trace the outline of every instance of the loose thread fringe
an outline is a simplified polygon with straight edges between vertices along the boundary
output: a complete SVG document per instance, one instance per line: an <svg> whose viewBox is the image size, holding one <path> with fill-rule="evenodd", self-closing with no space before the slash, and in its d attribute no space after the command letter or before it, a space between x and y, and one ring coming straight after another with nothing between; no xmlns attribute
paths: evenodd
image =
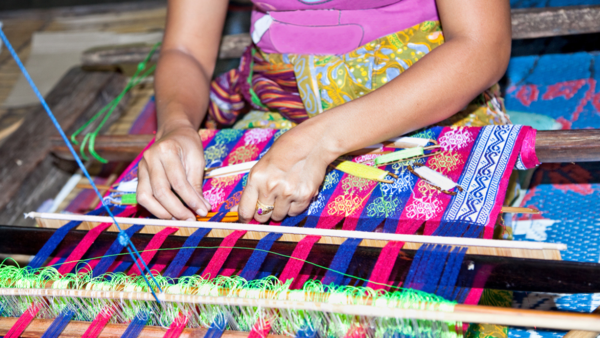
<svg viewBox="0 0 600 338"><path fill-rule="evenodd" d="M53 319L72 313L72 320L93 322L99 316L109 315L111 323L131 323L127 330L137 331L142 325L150 325L174 328L173 323L177 321L177 328L210 328L216 325L222 328L238 331L264 331L267 322L271 333L295 336L310 336L316 332L318 336L343 336L357 332L363 337L408 336L454 338L460 336L456 329L462 325L457 322L444 322L403 318L366 317L322 312L315 310L271 309L251 306L196 304L177 302L162 302L121 299L95 299L85 298L12 295L0 297L0 307L4 310L2 317L19 317L33 304L39 308L36 318ZM265 299L318 302L322 303L356 305L449 312L453 311L454 303L437 296L410 289L388 292L364 287L342 286L325 286L315 280L309 280L301 290L290 290L291 280L284 284L272 275L263 279L248 281L238 276L221 276L211 279L204 279L199 276L183 277L175 280L156 274L156 279L165 293L172 294L209 296L214 297L224 296L251 299ZM43 289L47 288L98 291L150 292L142 276L130 276L123 273L107 274L94 278L92 272L59 274L56 269L49 267L33 270L11 266L0 266L0 288Z"/></svg>

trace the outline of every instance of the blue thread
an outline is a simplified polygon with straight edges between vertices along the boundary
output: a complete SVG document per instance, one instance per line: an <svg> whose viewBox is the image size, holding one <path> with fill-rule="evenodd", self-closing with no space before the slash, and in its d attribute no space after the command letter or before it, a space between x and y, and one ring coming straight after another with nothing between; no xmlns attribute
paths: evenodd
<svg viewBox="0 0 600 338"><path fill-rule="evenodd" d="M99 191L90 175L78 156L51 110L44 98L31 78L29 74L1 28L0 26L0 36L27 81L37 97L54 125L72 154L82 172L83 172L96 194L99 198L104 208L109 215L120 232L123 232L110 209L104 202L102 194ZM147 271L151 277L159 291L162 292L162 290L137 250L133 245L128 238L128 251L138 266L140 271ZM160 302L154 290L151 286L144 273L141 274L157 302L160 303ZM141 262L144 268L139 267L139 264L137 263L136 256Z"/></svg>
<svg viewBox="0 0 600 338"><path fill-rule="evenodd" d="M67 325L70 322L74 315L74 311L70 309L64 309L60 314L52 323L42 336L42 338L56 338L60 335Z"/></svg>
<svg viewBox="0 0 600 338"><path fill-rule="evenodd" d="M318 337L317 332L314 328L307 324L305 324L302 328L297 331L296 338L316 338Z"/></svg>
<svg viewBox="0 0 600 338"><path fill-rule="evenodd" d="M223 313L219 313L215 318L213 322L207 331L204 337L205 338L220 338L223 334L227 325L227 322L224 314Z"/></svg>
<svg viewBox="0 0 600 338"><path fill-rule="evenodd" d="M261 239L257 245L256 249L252 253L242 271L239 275L243 278L247 280L253 280L258 273L260 268L264 262L267 256L269 251L276 240L277 241L283 234L274 233L270 233Z"/></svg>
<svg viewBox="0 0 600 338"><path fill-rule="evenodd" d="M436 294L447 299L451 297L455 287L458 275L460 271L464 257L468 248L464 247L459 247L454 250L450 255L440 282L440 286Z"/></svg>
<svg viewBox="0 0 600 338"><path fill-rule="evenodd" d="M123 245L119 239L114 242L93 270L93 277L97 277L102 275L106 273L117 257L114 255L120 253L126 245ZM145 226L141 225L134 225L130 227L124 232L130 237L137 232L141 230Z"/></svg>
<svg viewBox="0 0 600 338"><path fill-rule="evenodd" d="M48 258L54 251L62 241L69 231L78 226L83 222L77 221L71 221L61 227L57 230L53 234L27 266L27 269L30 271L38 269L45 263ZM105 210L101 209L97 209L87 214L90 215L96 215L100 214Z"/></svg>
<svg viewBox="0 0 600 338"><path fill-rule="evenodd" d="M342 243L335 255L322 281L323 285L327 285L332 284L341 285L345 277L343 274L347 272L349 265L358 246L362 240L360 239L349 238ZM360 218L356 227L356 231L371 232L375 230L376 228L384 219L374 217L372 218Z"/></svg>
<svg viewBox="0 0 600 338"><path fill-rule="evenodd" d="M181 271L195 250L195 248L199 243L211 230L207 228L199 228L191 235L187 239L183 246L186 249L180 249L173 261L171 262L163 275L165 277L169 277L174 279L178 277Z"/></svg>
<svg viewBox="0 0 600 338"><path fill-rule="evenodd" d="M136 338L138 337L149 318L149 314L145 312L138 312L121 337L124 338Z"/></svg>

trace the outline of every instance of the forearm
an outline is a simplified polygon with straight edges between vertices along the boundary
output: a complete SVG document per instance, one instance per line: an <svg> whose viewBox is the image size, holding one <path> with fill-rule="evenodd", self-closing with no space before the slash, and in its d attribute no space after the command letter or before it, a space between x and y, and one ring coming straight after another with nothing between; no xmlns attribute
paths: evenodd
<svg viewBox="0 0 600 338"><path fill-rule="evenodd" d="M453 39L434 50L398 77L372 93L326 112L306 122L305 128L316 128L322 131L322 143L329 146L328 152L336 156L410 132L446 119L466 106L472 99L498 81L504 72L508 61L510 46L497 46L490 48L483 47L475 41L464 39Z"/></svg>
<svg viewBox="0 0 600 338"><path fill-rule="evenodd" d="M209 100L209 87L213 69L206 69L188 54L177 50L168 50L162 53L157 69L155 84L158 128L157 133L158 138L171 129L183 126L189 126L198 129L206 113Z"/></svg>

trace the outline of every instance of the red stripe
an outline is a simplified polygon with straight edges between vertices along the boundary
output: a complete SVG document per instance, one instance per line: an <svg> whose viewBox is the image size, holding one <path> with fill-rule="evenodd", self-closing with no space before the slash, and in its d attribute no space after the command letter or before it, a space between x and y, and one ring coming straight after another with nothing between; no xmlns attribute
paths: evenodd
<svg viewBox="0 0 600 338"><path fill-rule="evenodd" d="M7 338L17 338L21 336L21 335L28 326L36 316L39 311L41 306L40 304L32 303L29 307L19 318L4 337Z"/></svg>
<svg viewBox="0 0 600 338"><path fill-rule="evenodd" d="M161 247L163 243L169 235L178 231L178 228L172 227L168 227L155 234L152 238L140 256L147 265L151 262L153 258L158 251L156 250ZM132 266L128 273L131 275L141 275L140 271L137 265L143 266L138 258L137 264Z"/></svg>
<svg viewBox="0 0 600 338"><path fill-rule="evenodd" d="M66 274L72 271L74 267L78 264L80 260L100 234L102 232L112 225L112 223L102 223L91 230L86 234L82 240L68 257L58 270L59 274Z"/></svg>
<svg viewBox="0 0 600 338"><path fill-rule="evenodd" d="M182 313L179 313L179 315L172 323L163 337L166 338L179 338L188 322L189 318Z"/></svg>
<svg viewBox="0 0 600 338"><path fill-rule="evenodd" d="M111 318L114 313L114 307L106 307L99 313L82 336L82 338L97 338L100 334Z"/></svg>

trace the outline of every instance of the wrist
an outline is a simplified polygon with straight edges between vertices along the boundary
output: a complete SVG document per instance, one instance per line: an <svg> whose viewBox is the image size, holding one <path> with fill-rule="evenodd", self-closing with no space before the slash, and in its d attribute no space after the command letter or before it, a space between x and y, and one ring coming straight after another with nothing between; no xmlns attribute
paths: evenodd
<svg viewBox="0 0 600 338"><path fill-rule="evenodd" d="M159 125L157 130L156 137L158 139L167 134L179 129L191 129L197 132L197 130L189 120L184 118L170 118Z"/></svg>

